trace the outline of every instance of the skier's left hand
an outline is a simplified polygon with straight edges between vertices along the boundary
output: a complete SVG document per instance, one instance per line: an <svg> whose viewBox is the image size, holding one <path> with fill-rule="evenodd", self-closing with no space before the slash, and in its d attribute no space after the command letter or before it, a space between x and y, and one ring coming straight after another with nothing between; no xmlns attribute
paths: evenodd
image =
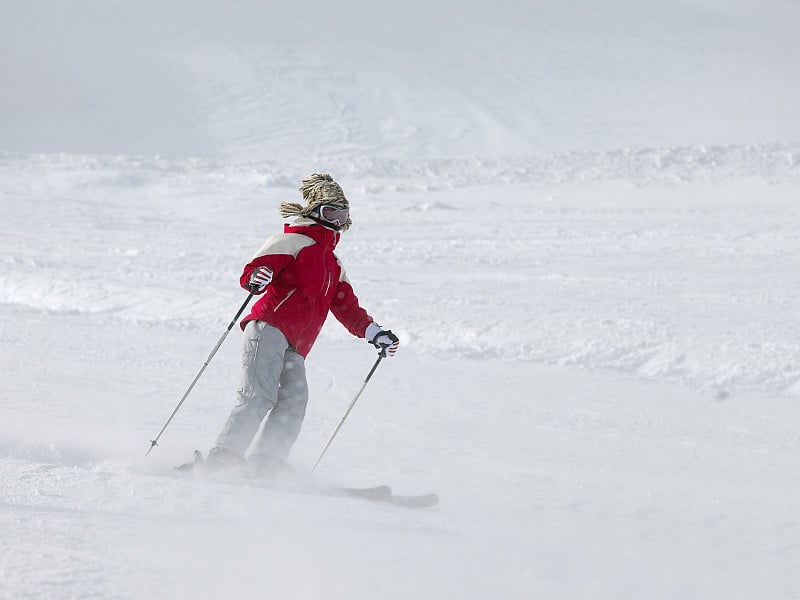
<svg viewBox="0 0 800 600"><path fill-rule="evenodd" d="M365 334L367 341L379 349L384 356L393 357L397 351L399 344L399 338L390 330L384 329L374 321L367 328Z"/></svg>

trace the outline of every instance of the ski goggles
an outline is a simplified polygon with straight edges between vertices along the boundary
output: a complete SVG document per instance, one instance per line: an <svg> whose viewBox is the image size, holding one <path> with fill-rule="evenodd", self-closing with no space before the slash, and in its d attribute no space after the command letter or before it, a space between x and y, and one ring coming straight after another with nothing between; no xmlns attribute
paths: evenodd
<svg viewBox="0 0 800 600"><path fill-rule="evenodd" d="M321 219L329 223L340 226L344 226L347 222L349 218L349 208L335 205L323 205L319 207L319 215Z"/></svg>

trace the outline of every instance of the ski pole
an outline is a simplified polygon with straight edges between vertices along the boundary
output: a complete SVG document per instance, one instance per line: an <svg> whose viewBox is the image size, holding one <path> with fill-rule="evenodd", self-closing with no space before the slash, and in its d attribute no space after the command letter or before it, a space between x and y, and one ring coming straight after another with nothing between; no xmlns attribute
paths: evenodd
<svg viewBox="0 0 800 600"><path fill-rule="evenodd" d="M166 421L158 434L154 439L150 441L150 447L146 453L146 457L158 443L158 441L188 396L203 373L233 327L255 294L251 292L246 299L211 352L207 359Z"/></svg>
<svg viewBox="0 0 800 600"><path fill-rule="evenodd" d="M383 358L386 356L386 350L384 347L379 354L378 358L374 364L358 392L351 402L347 410L332 434L314 465L311 471L315 470L318 465L344 423L357 401L363 391Z"/></svg>

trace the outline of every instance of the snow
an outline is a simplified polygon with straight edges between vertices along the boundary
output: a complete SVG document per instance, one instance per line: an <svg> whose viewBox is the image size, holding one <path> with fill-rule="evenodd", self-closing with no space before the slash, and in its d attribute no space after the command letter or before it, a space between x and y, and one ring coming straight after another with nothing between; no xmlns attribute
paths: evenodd
<svg viewBox="0 0 800 600"><path fill-rule="evenodd" d="M786 1L587 2L397 3L352 1L341 7L316 1L281 7L254 2L59 2L9 3L0 10L0 354L0 598L215 598L265 595L289 598L798 598L800 355L800 247L800 122L795 116L800 84L792 74L800 57L800 6ZM297 199L300 179L314 171L331 171L350 198L354 223L338 250L364 307L402 338L398 356L381 364L314 477L330 485L392 485L399 493L439 492L441 504L422 511L214 479L177 477L172 468L212 442L230 410L236 385L239 331L235 328L150 456L144 453L245 298L237 282L242 264L282 224L277 203ZM311 404L291 461L307 474L376 358L373 349L330 320L308 360Z"/></svg>

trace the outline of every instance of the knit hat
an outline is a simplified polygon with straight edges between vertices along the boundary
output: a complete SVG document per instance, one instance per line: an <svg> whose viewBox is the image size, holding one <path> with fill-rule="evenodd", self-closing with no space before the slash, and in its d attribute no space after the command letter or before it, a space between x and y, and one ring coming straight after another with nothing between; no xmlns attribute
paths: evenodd
<svg viewBox="0 0 800 600"><path fill-rule="evenodd" d="M300 188L303 198L307 204L304 208L300 203L282 202L279 208L281 214L284 218L294 216L309 217L319 207L325 204L332 204L349 208L349 202L339 184L335 182L330 174L323 174L315 173L303 180ZM347 230L353 222L348 218L347 222L339 229Z"/></svg>

